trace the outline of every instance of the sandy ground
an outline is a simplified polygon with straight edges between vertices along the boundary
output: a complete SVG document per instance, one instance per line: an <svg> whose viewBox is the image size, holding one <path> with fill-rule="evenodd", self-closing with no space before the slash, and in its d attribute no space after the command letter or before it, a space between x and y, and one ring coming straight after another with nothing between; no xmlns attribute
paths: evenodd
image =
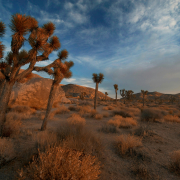
<svg viewBox="0 0 180 180"><path fill-rule="evenodd" d="M102 172L99 179L102 180L129 180L138 179L137 177L132 171L132 169L138 167L139 165L144 167L149 173L149 179L158 180L158 179L167 180L176 180L180 179L180 177L174 173L170 172L169 168L170 158L170 153L177 150L180 150L180 123L172 122L148 122L150 123L140 121L139 116L133 118L137 119L138 124L136 127L130 128L119 128L117 133L108 133L99 132L99 129L109 121L113 117L109 116L101 119L102 120L97 120L93 118L85 117L86 121L85 129L86 128L96 136L99 137L104 147L103 152L102 168ZM138 156L123 157L116 153L114 146L115 138L122 134L132 134L139 126L145 126L149 129L153 131L153 134L142 139L143 146L138 148L137 152L140 152ZM41 128L42 121L34 115L30 118L22 121L23 123L23 128L25 131L30 130L37 131ZM47 126L49 131L54 129L66 120L75 111L71 111L66 114L55 115L53 119L49 121ZM12 175L15 168L13 167L18 166L15 161L0 167L0 179L12 179ZM110 115L114 110L103 110L104 105L98 105L97 109L98 113L102 114L107 111ZM74 104L65 104L66 108ZM141 177L139 179L146 179Z"/></svg>

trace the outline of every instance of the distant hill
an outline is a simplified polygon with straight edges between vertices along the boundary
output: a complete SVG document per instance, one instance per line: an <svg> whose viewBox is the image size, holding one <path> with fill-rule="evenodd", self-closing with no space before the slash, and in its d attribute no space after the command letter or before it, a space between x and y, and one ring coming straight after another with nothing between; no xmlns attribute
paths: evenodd
<svg viewBox="0 0 180 180"><path fill-rule="evenodd" d="M66 97L70 96L75 97L79 97L81 93L82 92L86 92L86 94L88 95L84 96L90 99L93 99L95 95L95 89L91 88L78 85L74 84L66 84L68 85L64 85L60 87L64 90ZM103 99L105 98L105 94L99 91L98 92L98 97L99 99ZM111 99L111 98L107 96L107 99Z"/></svg>

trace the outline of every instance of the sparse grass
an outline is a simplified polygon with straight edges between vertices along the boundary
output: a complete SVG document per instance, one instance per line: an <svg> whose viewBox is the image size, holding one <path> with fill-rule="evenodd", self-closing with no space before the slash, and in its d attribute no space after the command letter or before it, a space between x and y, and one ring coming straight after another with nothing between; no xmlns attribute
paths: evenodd
<svg viewBox="0 0 180 180"><path fill-rule="evenodd" d="M172 115L166 115L165 117L164 115L164 120L170 122L175 122L180 123L180 118L178 116Z"/></svg>
<svg viewBox="0 0 180 180"><path fill-rule="evenodd" d="M136 137L132 135L121 135L116 138L115 147L117 151L120 155L132 155L132 151L133 152L135 147L143 146L142 145L142 139L138 137Z"/></svg>
<svg viewBox="0 0 180 180"><path fill-rule="evenodd" d="M171 159L170 170L174 172L179 175L180 175L180 150L176 150L178 151L173 151L175 152L171 153Z"/></svg>
<svg viewBox="0 0 180 180"><path fill-rule="evenodd" d="M0 138L0 166L6 163L8 163L6 162L14 158L15 157L14 144L12 140L8 138Z"/></svg>
<svg viewBox="0 0 180 180"><path fill-rule="evenodd" d="M100 168L100 164L95 157L91 156L92 155L87 155L82 152L65 148L59 147L53 147L46 150L45 153L39 151L38 158L34 158L32 162L25 170L20 169L18 180L31 179L63 179L87 179L96 180L100 174L101 173Z"/></svg>
<svg viewBox="0 0 180 180"><path fill-rule="evenodd" d="M118 133L117 127L114 127L116 126L105 124L107 125L103 125L99 130L100 132L107 133Z"/></svg>
<svg viewBox="0 0 180 180"><path fill-rule="evenodd" d="M6 114L6 122L4 123L3 132L3 137L12 137L17 136L20 132L20 131L22 124L21 119L25 116L20 114L22 113L10 112Z"/></svg>
<svg viewBox="0 0 180 180"><path fill-rule="evenodd" d="M162 120L164 116L165 115L166 115L165 111L164 111L157 109L150 108L148 109L142 109L141 116L141 121L154 122L158 121L162 121Z"/></svg>
<svg viewBox="0 0 180 180"><path fill-rule="evenodd" d="M120 127L125 128L130 128L137 125L137 122L132 118L123 118L123 117L119 115L115 115L112 120L111 118L108 122L108 124L110 124L115 126L119 128L122 128Z"/></svg>

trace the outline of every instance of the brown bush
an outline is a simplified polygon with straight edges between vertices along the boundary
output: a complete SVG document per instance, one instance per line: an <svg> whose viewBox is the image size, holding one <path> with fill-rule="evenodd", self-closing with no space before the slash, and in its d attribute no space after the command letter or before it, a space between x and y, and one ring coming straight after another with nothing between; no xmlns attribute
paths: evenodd
<svg viewBox="0 0 180 180"><path fill-rule="evenodd" d="M116 126L105 124L107 125L103 125L99 130L100 132L107 133L118 133L117 127L114 127Z"/></svg>
<svg viewBox="0 0 180 180"><path fill-rule="evenodd" d="M4 123L3 132L3 137L10 137L17 136L20 132L21 126L22 128L22 124L21 119L25 116L20 114L21 113L9 112L10 113L6 114L6 122Z"/></svg>
<svg viewBox="0 0 180 180"><path fill-rule="evenodd" d="M12 140L8 138L0 138L0 165L7 163L7 162L15 157L15 151L14 144Z"/></svg>
<svg viewBox="0 0 180 180"><path fill-rule="evenodd" d="M98 112L94 109L90 111L89 116L90 117L95 118L95 116L97 113Z"/></svg>
<svg viewBox="0 0 180 180"><path fill-rule="evenodd" d="M103 115L99 114L96 114L95 117L95 119L100 120L103 118Z"/></svg>
<svg viewBox="0 0 180 180"><path fill-rule="evenodd" d="M178 151L174 151L172 154L171 152L171 159L170 170L180 175L180 150L176 150Z"/></svg>
<svg viewBox="0 0 180 180"><path fill-rule="evenodd" d="M77 109L77 107L73 105L71 105L67 108L71 111L76 111Z"/></svg>
<svg viewBox="0 0 180 180"><path fill-rule="evenodd" d="M62 105L63 106L58 106L58 108L53 111L51 111L55 114L64 114L69 112L70 111L66 106Z"/></svg>
<svg viewBox="0 0 180 180"><path fill-rule="evenodd" d="M132 154L133 151L135 147L142 146L142 141L141 143L142 139L141 138L129 135L121 135L116 138L115 147L116 148L118 153L122 155L131 154Z"/></svg>
<svg viewBox="0 0 180 180"><path fill-rule="evenodd" d="M132 115L126 110L122 110L124 109L120 110L115 110L113 111L113 115L119 115L125 118L128 117L132 117Z"/></svg>
<svg viewBox="0 0 180 180"><path fill-rule="evenodd" d="M39 152L38 159L34 158L32 163L24 170L19 171L19 180L29 179L35 179L39 180L44 179L42 180L49 179L77 179L75 180L82 179L88 179L86 178L93 180L97 179L101 172L100 169L100 164L95 157L91 156L92 155L87 155L82 152L77 151L75 150L67 149L59 147L53 147L48 149L45 153Z"/></svg>
<svg viewBox="0 0 180 180"><path fill-rule="evenodd" d="M109 117L109 113L107 112L105 112L101 115L103 115L103 117Z"/></svg>
<svg viewBox="0 0 180 180"><path fill-rule="evenodd" d="M130 128L137 125L137 123L132 117L130 118L123 118L123 117L119 115L115 115L112 120L111 118L108 122L108 124L116 126L116 127L121 128L121 127L124 128Z"/></svg>
<svg viewBox="0 0 180 180"><path fill-rule="evenodd" d="M148 108L150 109L142 109L141 116L141 121L145 121L150 122L148 121L154 122L162 120L164 116L164 115L168 114L166 112L158 109Z"/></svg>

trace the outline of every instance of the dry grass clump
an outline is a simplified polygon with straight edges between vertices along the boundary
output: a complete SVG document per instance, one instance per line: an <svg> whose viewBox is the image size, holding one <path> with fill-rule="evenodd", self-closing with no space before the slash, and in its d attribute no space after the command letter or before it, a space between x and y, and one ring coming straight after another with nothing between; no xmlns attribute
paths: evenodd
<svg viewBox="0 0 180 180"><path fill-rule="evenodd" d="M72 114L70 118L67 119L68 124L73 125L78 125L76 124L83 126L84 126L86 122L87 121L78 114L74 113L75 114Z"/></svg>
<svg viewBox="0 0 180 180"><path fill-rule="evenodd" d="M30 106L20 105L15 106L11 107L10 113L11 112L15 112L25 114L29 116L30 115L33 113L35 113L36 110L32 108L28 107Z"/></svg>
<svg viewBox="0 0 180 180"><path fill-rule="evenodd" d="M94 118L97 113L98 112L94 109L90 111L89 116L89 117Z"/></svg>
<svg viewBox="0 0 180 180"><path fill-rule="evenodd" d="M110 106L103 107L103 110L113 110L114 108L114 107L110 105Z"/></svg>
<svg viewBox="0 0 180 180"><path fill-rule="evenodd" d="M163 119L164 115L166 115L166 112L158 109L150 108L148 109L142 109L141 115L140 119L141 117L141 121L154 122L159 121Z"/></svg>
<svg viewBox="0 0 180 180"><path fill-rule="evenodd" d="M108 122L108 124L116 126L116 127L121 128L121 127L124 128L130 128L137 125L137 123L132 117L130 118L123 118L123 117L119 115L115 115L112 120L111 118Z"/></svg>
<svg viewBox="0 0 180 180"><path fill-rule="evenodd" d="M41 152L39 152L37 160L35 157L33 160L25 170L21 169L21 170L18 175L19 175L18 179L20 180L29 179L78 179L83 179L96 180L100 174L101 173L100 168L100 164L95 157L91 156L92 155L87 155L82 152L77 151L60 147L52 147L45 151L45 153Z"/></svg>
<svg viewBox="0 0 180 180"><path fill-rule="evenodd" d="M84 115L84 114L92 112L91 111L91 107L88 105L84 105L86 106L79 106L78 105L77 110L80 115Z"/></svg>
<svg viewBox="0 0 180 180"><path fill-rule="evenodd" d="M107 125L103 125L99 130L100 132L107 133L118 133L117 127L116 126L105 124Z"/></svg>
<svg viewBox="0 0 180 180"><path fill-rule="evenodd" d="M120 109L119 110L115 110L113 111L113 115L119 115L125 118L128 117L132 117L132 115L128 112L127 108L126 110Z"/></svg>
<svg viewBox="0 0 180 180"><path fill-rule="evenodd" d="M163 117L165 118L164 119L165 121L174 122L180 123L180 118L178 116L172 115L167 115Z"/></svg>
<svg viewBox="0 0 180 180"><path fill-rule="evenodd" d="M19 113L14 112L10 112L6 114L6 122L4 123L3 132L3 137L10 137L17 136L20 132L20 131L22 124L21 120L24 116Z"/></svg>
<svg viewBox="0 0 180 180"><path fill-rule="evenodd" d="M171 155L171 159L170 170L174 172L179 175L180 175L180 150L176 150L178 151L174 151Z"/></svg>
<svg viewBox="0 0 180 180"><path fill-rule="evenodd" d="M118 153L122 155L126 155L126 154L130 155L128 154L132 155L132 151L133 152L135 147L143 146L142 145L142 139L138 137L136 137L132 135L121 135L116 138L115 147L116 148Z"/></svg>
<svg viewBox="0 0 180 180"><path fill-rule="evenodd" d="M63 106L57 106L59 107L52 112L55 114L64 114L69 112L70 111L66 106L62 105Z"/></svg>
<svg viewBox="0 0 180 180"><path fill-rule="evenodd" d="M103 116L102 114L96 114L95 117L95 119L100 120L104 117Z"/></svg>
<svg viewBox="0 0 180 180"><path fill-rule="evenodd" d="M2 165L6 163L15 157L14 145L11 139L7 138L0 138L0 165Z"/></svg>
<svg viewBox="0 0 180 180"><path fill-rule="evenodd" d="M101 115L103 115L103 117L109 117L109 113L107 112L105 112Z"/></svg>

